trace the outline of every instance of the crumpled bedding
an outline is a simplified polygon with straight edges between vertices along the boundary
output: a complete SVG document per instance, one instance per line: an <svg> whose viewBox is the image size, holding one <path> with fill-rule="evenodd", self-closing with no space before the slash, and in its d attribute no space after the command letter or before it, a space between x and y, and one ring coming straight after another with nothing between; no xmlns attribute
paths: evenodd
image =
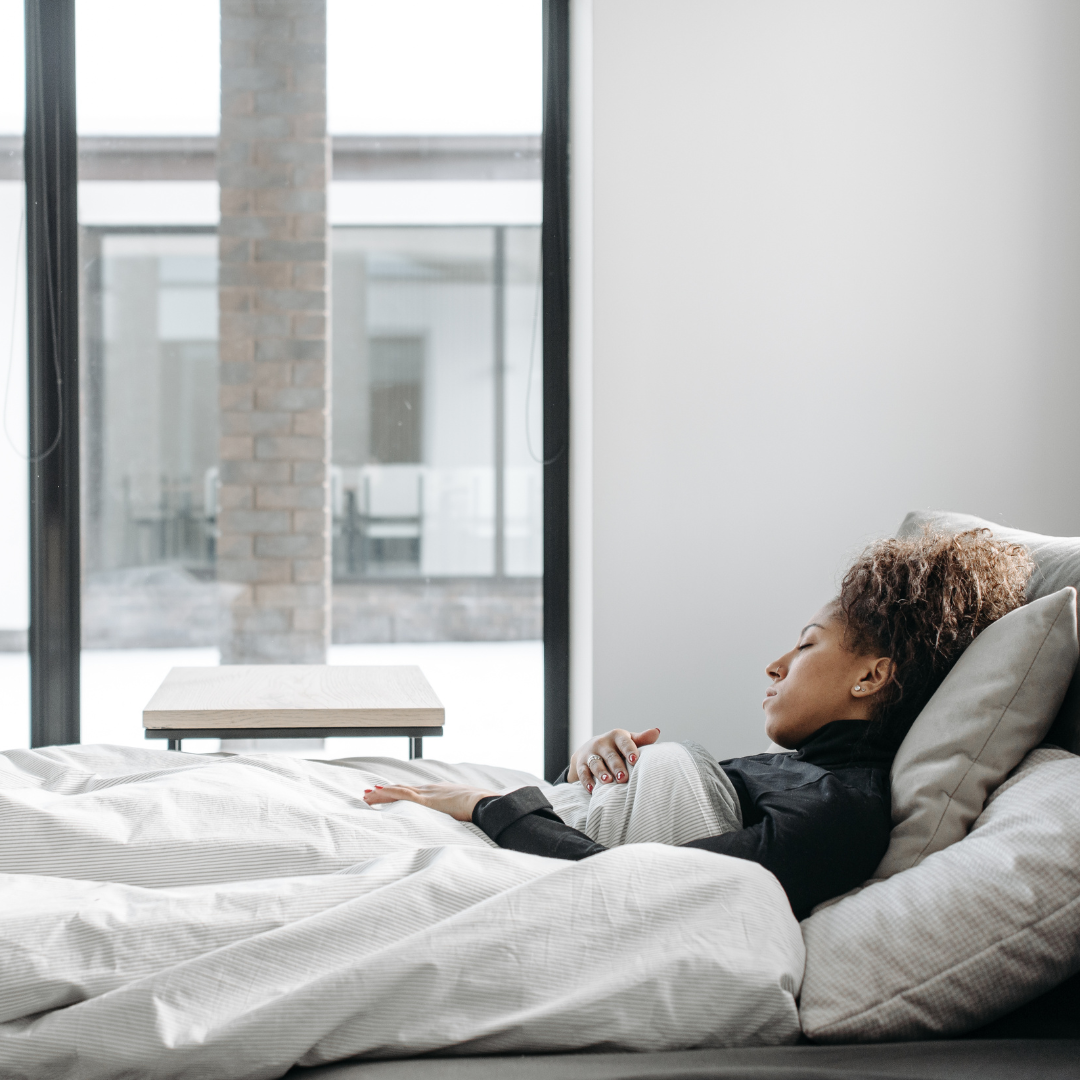
<svg viewBox="0 0 1080 1080"><path fill-rule="evenodd" d="M280 1076L294 1064L315 1065L356 1056L393 1057L433 1051L467 1053L607 1049L649 1050L794 1042L799 1033L796 1004L804 964L801 934L777 881L755 863L657 844L629 844L576 864L500 850L472 826L407 802L374 811L361 798L372 782L446 779L506 790L540 780L508 770L357 758L337 764L263 755L218 757L119 747L67 747L0 754L0 1074L7 1078L259 1078Z"/></svg>
<svg viewBox="0 0 1080 1080"><path fill-rule="evenodd" d="M641 747L637 764L630 770L628 782L600 784L591 795L580 783L562 784L548 789L545 793L555 812L566 823L608 848L630 843L660 843L677 846L742 828L741 806L734 785L717 762L702 746L692 742L667 742Z"/></svg>

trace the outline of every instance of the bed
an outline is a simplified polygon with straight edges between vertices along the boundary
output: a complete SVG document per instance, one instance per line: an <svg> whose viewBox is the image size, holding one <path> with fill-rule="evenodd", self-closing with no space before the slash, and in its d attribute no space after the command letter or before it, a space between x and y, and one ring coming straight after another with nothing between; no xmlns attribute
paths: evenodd
<svg viewBox="0 0 1080 1080"><path fill-rule="evenodd" d="M1042 1040L948 1041L856 1046L757 1048L718 1050L691 1050L651 1054L585 1054L453 1059L435 1059L345 1064L289 1073L294 1080L390 1080L446 1080L858 1080L1072 1080L1078 1075L1079 1039L1067 1038Z"/></svg>
<svg viewBox="0 0 1080 1080"><path fill-rule="evenodd" d="M783 1080L1029 1080L1071 1080L1080 1074L1080 976L1076 976L1022 1007L962 1039L828 1046L801 1045L788 1047L689 1050L644 1054L610 1053L517 1056L420 1058L401 1061L357 1062L291 1071L292 1080L511 1080Z"/></svg>
<svg viewBox="0 0 1080 1080"><path fill-rule="evenodd" d="M633 843L577 864L497 850L478 830L411 804L357 814L363 786L374 779L448 779L503 790L537 781L509 770L365 759L323 764L262 756L205 757L129 748L70 747L0 754L0 798L9 841L0 851L0 1076L102 1080L115 1076L249 1080L283 1075L354 1078L495 1077L1051 1077L1080 1075L1080 699L1075 680L1080 541L1022 535L1039 564L1027 605L994 624L969 648L911 731L893 767L894 829L889 851L871 882L796 923L776 880L755 864L662 844ZM936 524L964 528L973 520L950 515ZM901 529L922 527L916 514Z"/></svg>
<svg viewBox="0 0 1080 1080"><path fill-rule="evenodd" d="M1080 975L1074 974L960 1037L815 1046L806 1037L796 1046L701 1049L644 1054L609 1053L517 1056L420 1058L402 1061L344 1063L294 1074L339 1080L442 1080L499 1078L503 1080L628 1080L645 1077L786 1080L850 1080L855 1077L906 1078L913 1080L1048 1080L1080 1076ZM1001 528L964 514L915 514L907 516L899 532L908 534L928 524L947 529L989 527L1002 538L1022 543L1034 553L1038 568L1030 590L1032 600L1080 582L1080 539L1048 537ZM1055 714L1047 741L1070 751L1080 752L1080 687L1074 675ZM1057 946L1063 953L1077 937L1073 930Z"/></svg>

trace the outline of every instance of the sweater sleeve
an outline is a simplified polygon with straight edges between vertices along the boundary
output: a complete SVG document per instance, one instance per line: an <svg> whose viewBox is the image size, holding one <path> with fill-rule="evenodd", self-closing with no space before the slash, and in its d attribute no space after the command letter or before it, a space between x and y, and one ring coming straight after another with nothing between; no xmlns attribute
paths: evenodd
<svg viewBox="0 0 1080 1080"><path fill-rule="evenodd" d="M696 840L683 845L757 862L776 876L787 895L797 919L805 918L819 902L842 894L863 883L872 874L887 847L890 823L888 811L878 800L841 783L829 773L816 782L793 790L773 792L759 801L758 808L765 815L757 823L737 831Z"/></svg>
<svg viewBox="0 0 1080 1080"><path fill-rule="evenodd" d="M537 787L527 787L499 796L490 796L480 800L473 809L472 822L501 847L537 855L576 861L607 850L586 835L567 825L556 815L543 793Z"/></svg>

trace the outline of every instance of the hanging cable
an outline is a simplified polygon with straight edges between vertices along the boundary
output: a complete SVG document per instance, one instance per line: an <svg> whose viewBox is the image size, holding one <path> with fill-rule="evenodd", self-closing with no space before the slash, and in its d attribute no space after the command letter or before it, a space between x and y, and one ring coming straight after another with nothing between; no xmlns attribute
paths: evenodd
<svg viewBox="0 0 1080 1080"><path fill-rule="evenodd" d="M56 285L52 271L52 250L49 233L49 214L42 214L42 223L45 230L44 242L42 246L46 261L46 270L49 328L52 345L52 358L56 381L58 426L55 437L44 452L34 455L24 455L12 445L18 455L31 464L38 464L51 455L59 445L64 431L63 411L63 381L59 355L60 344L57 320L57 308ZM14 322L4 400L4 429L7 436L7 402L14 348ZM43 68L40 63L35 66L38 101L44 100L44 77ZM36 151L43 147L43 139L27 140ZM34 176L41 177L40 163L35 162ZM43 117L35 114L35 123L43 124ZM26 201L20 221L21 236ZM34 32L40 35L40 28L35 21ZM26 197L36 194L26 191ZM29 171L24 168L24 176Z"/></svg>
<svg viewBox="0 0 1080 1080"><path fill-rule="evenodd" d="M561 447L549 460L535 454L531 438L531 399L535 358L536 344L542 289L542 274L538 274L535 295L527 383L525 407L525 430L527 449L530 456L536 463L546 466L553 464L562 454L565 446Z"/></svg>

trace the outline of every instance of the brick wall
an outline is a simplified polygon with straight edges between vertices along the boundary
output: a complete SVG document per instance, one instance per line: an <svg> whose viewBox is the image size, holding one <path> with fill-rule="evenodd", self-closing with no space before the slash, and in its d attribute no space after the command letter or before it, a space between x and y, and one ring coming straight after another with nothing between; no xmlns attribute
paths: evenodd
<svg viewBox="0 0 1080 1080"><path fill-rule="evenodd" d="M222 647L222 663L325 662L330 630L329 384L328 321L329 315L327 198L329 147L326 126L326 0L222 0L219 269L220 337L220 501L217 573L220 580L242 585Z"/></svg>

